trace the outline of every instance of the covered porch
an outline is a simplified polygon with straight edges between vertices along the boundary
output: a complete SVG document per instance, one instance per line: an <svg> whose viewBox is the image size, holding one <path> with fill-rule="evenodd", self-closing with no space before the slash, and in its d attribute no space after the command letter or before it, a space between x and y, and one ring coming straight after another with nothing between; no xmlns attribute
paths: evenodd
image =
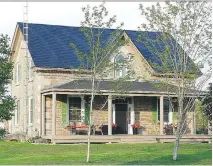
<svg viewBox="0 0 213 166"><path fill-rule="evenodd" d="M106 135L112 136L117 136L121 135L126 136L135 134L135 130L137 129L137 134L145 136L153 135L165 135L166 126L175 123L175 112L172 112L167 98L166 92L161 91L153 87L152 84L145 82L137 82L133 83L132 87L125 91L125 93L116 93L109 90L108 86L109 82L105 81L101 82L99 91L95 95L91 119L91 123L94 127L96 132L94 134ZM47 137L50 139L62 137L76 137L80 133L75 133L77 129L88 131L88 127L84 119L88 120L87 113L88 115L89 102L91 95L91 93L88 88L90 83L84 80L84 84L77 83L78 87L76 86L76 82L71 81L69 83L46 89L41 92L41 113L40 132L42 137ZM195 122L193 112L191 112L191 120L188 129L188 134L195 134Z"/></svg>

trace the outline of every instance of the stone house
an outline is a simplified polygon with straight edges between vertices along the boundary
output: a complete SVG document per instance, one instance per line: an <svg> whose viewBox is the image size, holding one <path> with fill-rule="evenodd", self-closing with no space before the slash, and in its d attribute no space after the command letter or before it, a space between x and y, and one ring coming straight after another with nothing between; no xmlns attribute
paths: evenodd
<svg viewBox="0 0 213 166"><path fill-rule="evenodd" d="M12 54L9 59L14 63L14 77L11 83L12 96L15 96L17 100L17 106L14 117L9 123L9 133L24 132L30 137L37 135L44 136L51 138L55 136L71 135L73 134L67 126L74 125L72 121L79 122L78 125L83 125L84 118L86 113L87 103L91 94L91 83L88 78L90 74L84 73L76 74L78 66L78 59L75 53L71 47L69 42L75 42L80 47L85 48L86 46L84 39L78 27L73 27L53 25L33 24L28 24L28 47L26 47L26 40L23 27L23 23L17 23L12 43ZM175 123L175 112L171 112L171 107L167 99L167 95L166 91L152 86L152 81L163 80L163 76L149 63L153 58L151 54L145 50L144 46L137 43L137 32L125 30L122 34L124 38L128 38L130 42L119 47L119 56L124 57L131 55L132 59L131 67L135 74L140 79L132 82L131 87L127 89L125 94L120 94L112 91L109 86L117 77L121 77L125 74L123 71L115 72L99 83L101 93L95 96L92 114L92 124L96 126L100 125L104 125L108 126L108 135L112 134L112 127L113 123L120 127L118 134L133 134L132 125L138 122L143 128L143 134L152 135L164 135L163 128L166 123ZM194 129L195 121L192 114L188 117L192 119L189 124L189 133L194 134ZM114 95L124 97L121 99L113 99ZM108 28L107 33L112 32ZM116 57L112 52L112 57ZM154 35L154 32L149 33Z"/></svg>

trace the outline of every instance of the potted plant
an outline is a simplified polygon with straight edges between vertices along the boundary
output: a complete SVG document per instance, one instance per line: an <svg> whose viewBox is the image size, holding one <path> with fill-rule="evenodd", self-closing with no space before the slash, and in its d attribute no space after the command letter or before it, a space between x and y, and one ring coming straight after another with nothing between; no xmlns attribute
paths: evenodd
<svg viewBox="0 0 213 166"><path fill-rule="evenodd" d="M140 127L140 123L138 122L134 123L132 126L133 130L133 134L138 134L138 130Z"/></svg>

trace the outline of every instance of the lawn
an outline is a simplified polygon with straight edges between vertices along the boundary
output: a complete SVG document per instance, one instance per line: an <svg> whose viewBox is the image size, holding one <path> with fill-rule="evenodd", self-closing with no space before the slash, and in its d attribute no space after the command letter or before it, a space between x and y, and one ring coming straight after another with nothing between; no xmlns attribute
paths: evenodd
<svg viewBox="0 0 213 166"><path fill-rule="evenodd" d="M211 144L180 144L179 157L177 161L172 161L172 154L173 144L169 143L154 143L152 144L104 144L92 145L91 162L88 164L97 164L102 165L107 164L116 165L114 164L125 165L138 165L136 164L145 165L157 165L155 164L162 165L211 165L212 159L212 151ZM78 164L86 164L85 160L86 158L86 145L40 145L25 143L10 142L6 142L0 141L0 164L17 164L21 165L26 164L61 164L65 165Z"/></svg>

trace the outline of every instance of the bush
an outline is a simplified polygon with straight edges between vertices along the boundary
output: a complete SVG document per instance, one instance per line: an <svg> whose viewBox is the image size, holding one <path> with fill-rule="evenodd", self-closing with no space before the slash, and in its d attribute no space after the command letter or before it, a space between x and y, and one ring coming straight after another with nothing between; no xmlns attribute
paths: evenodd
<svg viewBox="0 0 213 166"><path fill-rule="evenodd" d="M196 134L208 134L208 129L204 128L200 128L202 129L197 129L196 132Z"/></svg>
<svg viewBox="0 0 213 166"><path fill-rule="evenodd" d="M6 130L4 129L0 129L0 139L2 139L6 134Z"/></svg>

